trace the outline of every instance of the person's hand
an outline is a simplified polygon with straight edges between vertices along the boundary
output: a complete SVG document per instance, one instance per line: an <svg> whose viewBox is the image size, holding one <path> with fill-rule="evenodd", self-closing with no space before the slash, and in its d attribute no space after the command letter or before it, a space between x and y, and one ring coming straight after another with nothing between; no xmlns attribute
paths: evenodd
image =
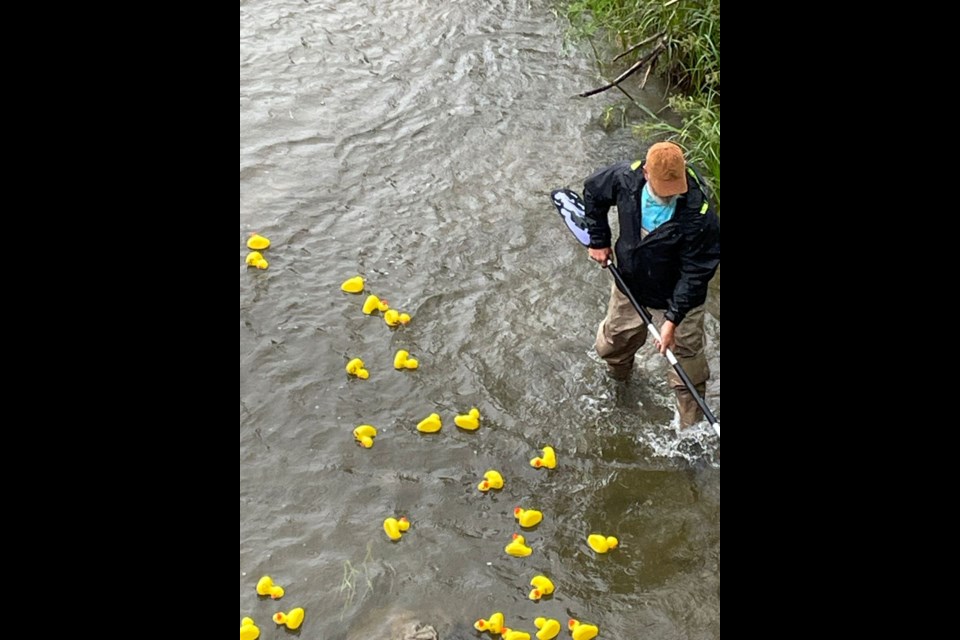
<svg viewBox="0 0 960 640"><path fill-rule="evenodd" d="M672 321L666 320L661 327L660 334L660 338L657 342L660 354L665 356L667 349L673 350L675 345L674 334L676 326Z"/></svg>
<svg viewBox="0 0 960 640"><path fill-rule="evenodd" d="M605 268L611 255L611 249L610 247L598 249L590 248L588 249L589 257L599 263Z"/></svg>

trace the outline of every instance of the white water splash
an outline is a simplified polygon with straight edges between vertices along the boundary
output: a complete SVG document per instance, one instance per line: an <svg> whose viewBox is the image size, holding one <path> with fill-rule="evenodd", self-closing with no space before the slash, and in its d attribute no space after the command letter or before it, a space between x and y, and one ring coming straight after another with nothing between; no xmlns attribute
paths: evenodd
<svg viewBox="0 0 960 640"><path fill-rule="evenodd" d="M638 436L638 440L649 446L657 456L668 458L678 458L693 463L705 462L712 468L720 469L719 448L719 440L712 427L705 419L682 431L679 427L679 414L675 412L673 419L668 426L648 429L644 429Z"/></svg>

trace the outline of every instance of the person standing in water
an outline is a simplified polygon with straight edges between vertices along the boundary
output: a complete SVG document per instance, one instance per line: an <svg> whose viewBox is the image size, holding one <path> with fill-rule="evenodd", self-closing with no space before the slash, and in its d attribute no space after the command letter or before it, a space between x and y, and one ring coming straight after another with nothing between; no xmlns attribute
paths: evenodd
<svg viewBox="0 0 960 640"><path fill-rule="evenodd" d="M650 147L644 161L623 161L599 170L585 180L583 198L590 239L588 256L605 267L613 254L624 280L637 301L648 309L660 333L658 345L661 354L672 351L702 398L710 372L704 353L704 308L709 282L720 264L719 222L697 172L687 165L681 148L672 142L659 142ZM595 350L607 362L609 375L618 380L628 380L632 372L635 354L646 341L648 328L629 300L614 281L606 315L597 331ZM702 419L703 415L694 397L674 370L670 367L667 380L676 393L681 428L687 428ZM611 249L611 231L607 216L611 206L617 206L620 232L615 247Z"/></svg>

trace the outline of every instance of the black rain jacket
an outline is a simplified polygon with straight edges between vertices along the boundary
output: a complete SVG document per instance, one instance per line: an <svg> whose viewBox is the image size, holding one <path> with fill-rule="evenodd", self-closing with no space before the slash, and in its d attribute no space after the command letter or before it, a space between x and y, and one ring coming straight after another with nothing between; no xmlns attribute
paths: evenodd
<svg viewBox="0 0 960 640"><path fill-rule="evenodd" d="M674 215L641 240L641 192L646 182L642 170L643 163L624 161L600 170L585 180L584 187L585 216L588 223L591 248L607 248L611 246L611 231L608 220L609 208L614 205L618 207L620 234L615 246L616 262L630 290L641 305L664 310L667 319L679 324L690 310L705 303L709 282L720 263L720 244L719 221L695 171L688 165L687 179L688 191L678 197Z"/></svg>

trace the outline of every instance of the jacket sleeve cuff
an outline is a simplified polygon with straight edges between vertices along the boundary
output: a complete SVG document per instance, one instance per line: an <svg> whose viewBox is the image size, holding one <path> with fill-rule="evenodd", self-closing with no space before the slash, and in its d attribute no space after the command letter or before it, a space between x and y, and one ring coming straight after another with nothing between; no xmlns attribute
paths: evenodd
<svg viewBox="0 0 960 640"><path fill-rule="evenodd" d="M666 320L672 321L675 325L679 325L682 321L686 314L682 313L677 310L672 310L672 309L665 312L664 316Z"/></svg>

